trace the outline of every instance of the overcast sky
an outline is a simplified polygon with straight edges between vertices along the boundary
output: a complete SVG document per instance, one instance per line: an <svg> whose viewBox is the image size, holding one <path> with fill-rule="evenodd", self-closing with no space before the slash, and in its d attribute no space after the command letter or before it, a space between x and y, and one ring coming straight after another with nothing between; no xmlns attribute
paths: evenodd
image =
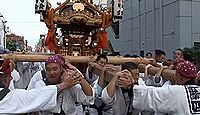
<svg viewBox="0 0 200 115"><path fill-rule="evenodd" d="M38 14L35 14L35 0L0 0L0 12L4 17L7 22L6 25L12 33L16 33L15 34L20 36L24 36L25 40L28 40L28 44L33 47L38 43L40 34L46 34L47 32L47 28L43 22L40 22L40 19ZM66 0L48 0L54 7L56 4L56 2L62 2ZM104 2L107 0L103 0Z"/></svg>

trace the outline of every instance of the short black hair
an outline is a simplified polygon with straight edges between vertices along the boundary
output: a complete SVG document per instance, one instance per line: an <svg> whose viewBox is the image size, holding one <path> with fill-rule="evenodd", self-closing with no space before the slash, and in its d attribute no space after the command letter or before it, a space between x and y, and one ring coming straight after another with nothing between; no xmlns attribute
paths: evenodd
<svg viewBox="0 0 200 115"><path fill-rule="evenodd" d="M129 54L125 54L124 57L131 57L131 55Z"/></svg>
<svg viewBox="0 0 200 115"><path fill-rule="evenodd" d="M106 59L108 62L108 59L106 55L104 54L99 54L96 59L97 63L100 59L101 58Z"/></svg>
<svg viewBox="0 0 200 115"><path fill-rule="evenodd" d="M176 50L181 51L183 53L184 52L181 48L177 48Z"/></svg>
<svg viewBox="0 0 200 115"><path fill-rule="evenodd" d="M186 53L183 49L179 48L177 48L176 51L178 51L182 52L183 58L183 59L188 61L188 60L189 59L190 62L191 59L190 59L191 58L187 58L187 54Z"/></svg>
<svg viewBox="0 0 200 115"><path fill-rule="evenodd" d="M151 55L152 57L152 53L148 52L147 54L146 52L146 56Z"/></svg>
<svg viewBox="0 0 200 115"><path fill-rule="evenodd" d="M140 58L140 56L138 55L133 55L130 57L135 58Z"/></svg>
<svg viewBox="0 0 200 115"><path fill-rule="evenodd" d="M185 53L183 49L179 48L175 50L182 52L183 56L184 57L185 57Z"/></svg>
<svg viewBox="0 0 200 115"><path fill-rule="evenodd" d="M131 70L139 68L138 67L138 65L132 62L127 62L123 64L122 63L122 68L120 69L125 70L126 69L130 71Z"/></svg>
<svg viewBox="0 0 200 115"><path fill-rule="evenodd" d="M156 56L161 55L166 55L166 53L162 50L156 50L155 53Z"/></svg>

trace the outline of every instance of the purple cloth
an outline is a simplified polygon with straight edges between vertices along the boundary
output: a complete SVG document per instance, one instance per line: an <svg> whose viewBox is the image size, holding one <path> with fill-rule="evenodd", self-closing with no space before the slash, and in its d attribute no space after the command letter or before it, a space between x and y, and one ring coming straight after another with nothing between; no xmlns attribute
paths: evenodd
<svg viewBox="0 0 200 115"><path fill-rule="evenodd" d="M65 60L63 56L59 54L55 54L55 55L49 57L45 62L45 66L50 63L54 63L58 64L63 67L66 67Z"/></svg>

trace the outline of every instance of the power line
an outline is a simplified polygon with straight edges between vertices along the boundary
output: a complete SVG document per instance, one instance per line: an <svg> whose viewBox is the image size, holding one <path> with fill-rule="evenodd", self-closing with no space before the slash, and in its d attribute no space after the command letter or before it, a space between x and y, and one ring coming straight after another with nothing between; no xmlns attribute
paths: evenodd
<svg viewBox="0 0 200 115"><path fill-rule="evenodd" d="M7 21L7 23L43 23L41 22L33 22L35 21L31 22L33 21L28 22L30 21L24 22L17 22L11 21Z"/></svg>

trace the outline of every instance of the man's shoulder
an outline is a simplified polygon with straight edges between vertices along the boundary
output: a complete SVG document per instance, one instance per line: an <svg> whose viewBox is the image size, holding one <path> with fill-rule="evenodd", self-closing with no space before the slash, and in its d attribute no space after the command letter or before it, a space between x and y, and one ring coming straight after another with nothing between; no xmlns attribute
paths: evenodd
<svg viewBox="0 0 200 115"><path fill-rule="evenodd" d="M36 72L33 76L37 75L41 75L41 72L44 70L40 70Z"/></svg>
<svg viewBox="0 0 200 115"><path fill-rule="evenodd" d="M41 79L42 80L38 80L35 85L35 88L41 88L46 86L45 82Z"/></svg>
<svg viewBox="0 0 200 115"><path fill-rule="evenodd" d="M38 80L42 79L42 71L41 73L42 70L38 71L33 75L34 76L30 79L40 79Z"/></svg>

